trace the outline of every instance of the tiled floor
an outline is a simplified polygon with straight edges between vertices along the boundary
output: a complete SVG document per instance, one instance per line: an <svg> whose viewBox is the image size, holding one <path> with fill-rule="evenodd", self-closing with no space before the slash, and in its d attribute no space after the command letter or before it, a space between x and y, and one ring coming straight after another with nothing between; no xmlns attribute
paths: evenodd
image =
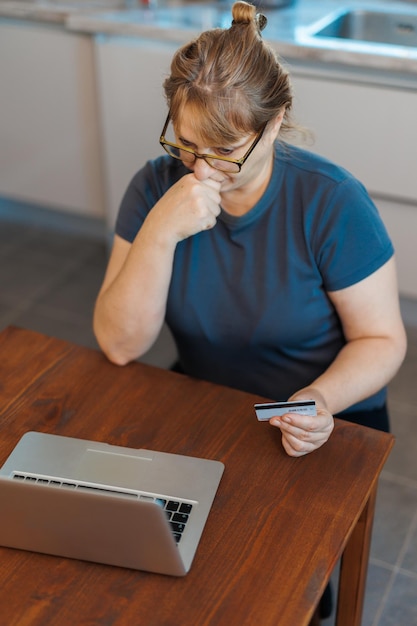
<svg viewBox="0 0 417 626"><path fill-rule="evenodd" d="M0 218L0 329L12 324L41 332L93 348L98 348L92 330L92 314L95 299L103 278L107 260L107 249L101 238L76 234L66 234L57 230L52 231L19 222L5 221ZM175 349L170 335L164 328L160 340L143 358L144 362L168 367L175 359Z"/></svg>
<svg viewBox="0 0 417 626"><path fill-rule="evenodd" d="M0 220L0 330L11 323L92 347L97 347L91 329L91 319L94 300L102 279L106 262L106 246L96 238L50 231L36 227ZM363 626L417 626L417 354L417 321L415 326L408 326L409 348L405 363L390 386L389 393L393 432L396 436L396 445L384 469L380 483L369 570ZM144 358L151 363L168 365L175 357L172 344L163 341ZM322 626L333 626L334 618L324 621Z"/></svg>
<svg viewBox="0 0 417 626"><path fill-rule="evenodd" d="M389 387L389 402L392 430L396 438L396 443L381 475L374 526L363 621L363 626L417 626L417 388L416 384L417 368L417 327L408 326L407 330L409 341L407 356L399 372ZM334 617L323 622L323 626L334 626Z"/></svg>

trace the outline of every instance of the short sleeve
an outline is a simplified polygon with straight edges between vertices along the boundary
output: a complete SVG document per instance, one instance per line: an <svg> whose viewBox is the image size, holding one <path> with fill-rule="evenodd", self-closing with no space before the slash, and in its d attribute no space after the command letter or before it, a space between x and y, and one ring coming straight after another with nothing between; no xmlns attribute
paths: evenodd
<svg viewBox="0 0 417 626"><path fill-rule="evenodd" d="M349 176L336 184L323 200L323 210L316 214L312 237L315 257L327 291L336 291L350 286L369 276L387 262L394 253L393 245L376 207L363 185L354 178Z"/></svg>
<svg viewBox="0 0 417 626"><path fill-rule="evenodd" d="M122 238L132 243L148 214L156 203L174 183L178 181L187 171L181 163L165 155L154 160L148 161L142 169L137 172L130 182L122 199L115 227L115 233Z"/></svg>

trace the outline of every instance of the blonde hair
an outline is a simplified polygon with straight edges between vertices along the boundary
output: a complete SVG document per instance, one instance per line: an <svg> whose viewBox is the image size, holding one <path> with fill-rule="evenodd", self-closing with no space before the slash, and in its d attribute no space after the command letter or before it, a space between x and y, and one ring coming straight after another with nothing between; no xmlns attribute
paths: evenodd
<svg viewBox="0 0 417 626"><path fill-rule="evenodd" d="M232 12L233 21L229 29L217 28L203 32L198 38L180 48L173 57L170 76L164 81L164 89L174 126L185 105L194 113L191 120L202 138L215 143L234 142L242 135L257 132L269 121L273 119L284 109L284 118L281 128L281 133L297 128L292 123L289 116L292 100L292 91L288 73L280 62L278 56L262 38L261 33L267 21L263 15L257 14L255 6L243 1L233 3Z"/></svg>

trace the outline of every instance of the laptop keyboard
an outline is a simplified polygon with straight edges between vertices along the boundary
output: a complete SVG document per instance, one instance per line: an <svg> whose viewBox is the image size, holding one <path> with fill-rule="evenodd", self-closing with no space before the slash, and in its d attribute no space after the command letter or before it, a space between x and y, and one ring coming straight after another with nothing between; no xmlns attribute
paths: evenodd
<svg viewBox="0 0 417 626"><path fill-rule="evenodd" d="M174 538L177 544L180 542L193 507L193 503L182 500L173 500L163 497L151 494L140 493L121 489L115 489L93 485L84 484L73 481L61 480L57 478L52 478L20 472L13 472L12 478L18 480L26 481L34 483L98 493L103 493L122 496L152 502L154 502L164 510L171 527Z"/></svg>
<svg viewBox="0 0 417 626"><path fill-rule="evenodd" d="M176 543L180 541L192 510L192 504L184 501L170 500L156 497L154 500L157 504L163 508L166 514L172 530ZM139 499L143 499L141 495Z"/></svg>

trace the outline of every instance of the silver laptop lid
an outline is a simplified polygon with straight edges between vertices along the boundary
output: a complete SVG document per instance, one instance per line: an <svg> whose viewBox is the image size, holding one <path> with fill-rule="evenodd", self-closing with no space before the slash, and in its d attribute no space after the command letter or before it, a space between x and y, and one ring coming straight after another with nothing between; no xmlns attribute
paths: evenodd
<svg viewBox="0 0 417 626"><path fill-rule="evenodd" d="M159 452L133 449L96 442L34 432L29 432L24 435L0 470L1 499L10 498L11 506L7 511L11 522L6 533L7 520L0 521L0 544L56 554L121 565L108 547L103 551L103 541L94 553L94 558L88 558L92 548L88 548L86 557L79 552L68 555L64 544L69 532L67 517L61 520L57 511L62 502L76 504L71 510L89 512L90 518L94 518L102 505L108 510L104 518L123 520L128 508L133 510L137 524L144 532L149 546L152 542L147 536L162 524L171 536L173 528L178 545L170 539L182 561L182 573L188 572L224 469L223 463L215 461ZM65 526L56 530L63 542L59 551L50 541L48 551L37 534L37 539L28 546L27 529L23 532L20 544L13 530L13 490L29 500L24 502L31 519L35 515L39 527L51 525L51 520L42 514L51 506L56 524ZM138 548L135 568L161 572L160 558L156 567L150 567L148 558L143 567L143 548ZM175 558L167 557L164 573L181 575ZM89 533L88 529L81 526L78 518L72 521L79 533ZM143 509L143 504L149 504L158 511L149 514L149 507ZM125 545L129 543L127 533L120 529ZM160 517L159 524L151 519L152 514ZM133 567L129 559L124 566ZM93 533L91 540L97 544ZM7 481L15 486L9 488ZM127 549L127 554L132 554L132 550ZM186 528L182 522L187 519ZM167 544L164 538L161 545ZM39 500L36 505L37 492Z"/></svg>
<svg viewBox="0 0 417 626"><path fill-rule="evenodd" d="M31 473L35 475L86 482L112 488L118 488L136 491L150 491L178 497L200 500L216 489L224 469L224 465L217 461L155 451L129 448L99 442L30 431L22 437L0 470L0 475L9 476L15 471Z"/></svg>

